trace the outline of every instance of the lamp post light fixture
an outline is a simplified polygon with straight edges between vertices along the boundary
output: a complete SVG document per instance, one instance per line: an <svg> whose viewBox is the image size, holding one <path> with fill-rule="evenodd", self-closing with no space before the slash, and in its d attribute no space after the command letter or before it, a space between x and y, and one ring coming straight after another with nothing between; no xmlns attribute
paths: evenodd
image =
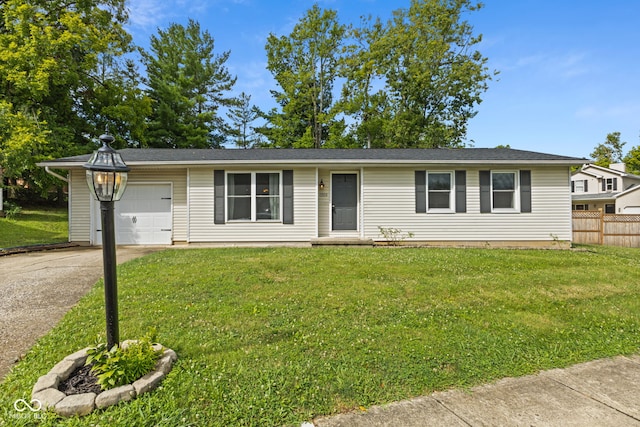
<svg viewBox="0 0 640 427"><path fill-rule="evenodd" d="M105 304L107 339L107 345L109 349L119 344L118 303L117 299L116 250L114 219L114 202L120 199L126 188L128 167L117 152L108 145L114 141L114 136L103 134L99 138L103 145L96 151L85 165L87 182L90 190L96 200L100 201L102 232L103 260L105 296Z"/></svg>

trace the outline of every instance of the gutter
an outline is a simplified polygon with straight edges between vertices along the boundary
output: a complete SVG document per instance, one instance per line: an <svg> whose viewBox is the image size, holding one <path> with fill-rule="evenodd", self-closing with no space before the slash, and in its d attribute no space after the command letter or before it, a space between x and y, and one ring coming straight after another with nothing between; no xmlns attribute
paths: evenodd
<svg viewBox="0 0 640 427"><path fill-rule="evenodd" d="M68 178L56 173L56 172L51 171L49 166L45 166L45 171L49 174L67 183L69 182Z"/></svg>
<svg viewBox="0 0 640 427"><path fill-rule="evenodd" d="M160 166L177 167L234 166L261 165L287 165L304 167L308 166L312 167L323 166L347 165L355 167L364 166L400 166L413 167L431 165L465 165L474 166L491 164L496 165L525 165L548 166L575 166L583 164L582 159L572 160L427 160L374 160L352 159L317 159L305 161L290 159L283 160L194 160L174 161L170 160L152 161L126 161L128 166L145 167L156 167ZM51 163L41 162L38 166L52 167L69 169L82 167L85 162L76 162L68 161L66 162Z"/></svg>

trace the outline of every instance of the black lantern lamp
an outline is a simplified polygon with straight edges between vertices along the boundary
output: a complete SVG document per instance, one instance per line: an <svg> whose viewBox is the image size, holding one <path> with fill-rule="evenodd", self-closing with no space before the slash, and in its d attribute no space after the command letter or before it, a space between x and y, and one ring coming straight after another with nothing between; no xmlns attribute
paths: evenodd
<svg viewBox="0 0 640 427"><path fill-rule="evenodd" d="M86 172L87 182L92 193L97 200L101 202L119 201L126 187L128 167L122 159L119 153L108 145L114 141L114 136L103 134L99 138L103 145L101 148L94 152L88 163L84 165Z"/></svg>
<svg viewBox="0 0 640 427"><path fill-rule="evenodd" d="M128 167L117 152L108 145L114 141L114 136L106 134L99 136L103 146L94 152L88 163L85 164L87 182L91 192L100 203L101 213L105 301L107 344L109 349L119 344L118 305L117 296L116 257L116 249L114 219L114 202L120 199L126 188Z"/></svg>

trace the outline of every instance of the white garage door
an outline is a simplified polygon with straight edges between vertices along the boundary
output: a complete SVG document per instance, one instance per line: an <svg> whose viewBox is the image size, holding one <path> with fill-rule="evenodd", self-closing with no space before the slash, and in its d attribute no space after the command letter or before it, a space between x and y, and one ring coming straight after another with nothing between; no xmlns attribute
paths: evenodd
<svg viewBox="0 0 640 427"><path fill-rule="evenodd" d="M626 214L640 214L640 206L626 206L623 213Z"/></svg>
<svg viewBox="0 0 640 427"><path fill-rule="evenodd" d="M116 243L120 245L140 245L171 244L172 239L171 184L128 184L121 201L115 202L115 214L114 218L116 237ZM97 206L96 219L97 229L94 241L98 244L102 243L99 202Z"/></svg>

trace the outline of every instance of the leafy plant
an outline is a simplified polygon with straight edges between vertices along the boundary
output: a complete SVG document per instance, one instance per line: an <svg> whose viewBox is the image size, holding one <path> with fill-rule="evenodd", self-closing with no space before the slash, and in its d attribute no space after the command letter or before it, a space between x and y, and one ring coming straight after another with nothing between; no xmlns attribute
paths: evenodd
<svg viewBox="0 0 640 427"><path fill-rule="evenodd" d="M4 204L4 208L3 208L5 215L6 218L11 219L15 218L22 210L22 208L17 204L9 201L5 201Z"/></svg>
<svg viewBox="0 0 640 427"><path fill-rule="evenodd" d="M155 333L150 332L141 339L130 343L126 347L116 345L108 349L105 343L100 343L93 348L87 351L88 355L86 365L93 364L91 371L95 374L102 389L105 390L131 383L152 370L160 355L161 351L153 349L152 340Z"/></svg>
<svg viewBox="0 0 640 427"><path fill-rule="evenodd" d="M392 227L387 228L379 226L378 227L380 235L382 235L385 240L393 246L397 246L401 242L408 238L412 238L415 234L411 232L404 233L403 230L396 228L390 228Z"/></svg>

